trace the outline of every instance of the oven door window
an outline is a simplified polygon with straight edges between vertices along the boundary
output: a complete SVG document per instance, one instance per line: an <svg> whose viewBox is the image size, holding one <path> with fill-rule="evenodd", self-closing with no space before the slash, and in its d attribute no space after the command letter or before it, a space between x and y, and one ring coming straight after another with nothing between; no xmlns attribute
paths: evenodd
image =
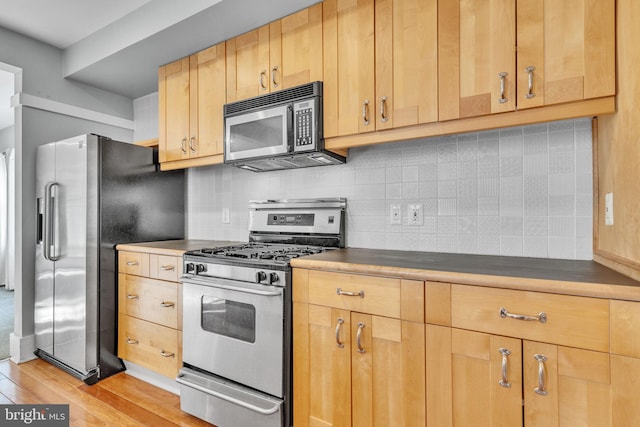
<svg viewBox="0 0 640 427"><path fill-rule="evenodd" d="M249 304L208 296L203 296L201 304L202 311L201 316L202 322L201 326L203 330L220 335L251 343L255 343L256 324L256 311L254 306Z"/></svg>

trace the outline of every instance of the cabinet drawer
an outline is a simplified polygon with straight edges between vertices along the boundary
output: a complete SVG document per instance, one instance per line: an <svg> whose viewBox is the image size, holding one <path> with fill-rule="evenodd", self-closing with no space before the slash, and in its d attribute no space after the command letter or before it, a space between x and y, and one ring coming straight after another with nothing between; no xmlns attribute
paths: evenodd
<svg viewBox="0 0 640 427"><path fill-rule="evenodd" d="M309 271L308 280L308 297L309 303L327 306L354 311L396 318L400 318L401 312L401 280L370 276L318 271Z"/></svg>
<svg viewBox="0 0 640 427"><path fill-rule="evenodd" d="M124 274L120 273L118 278L119 290L119 312L135 317L176 329L181 329L180 320L181 320L180 305L181 290L180 283L168 282Z"/></svg>
<svg viewBox="0 0 640 427"><path fill-rule="evenodd" d="M149 274L151 278L159 279L169 281L177 282L179 277L182 275L182 258L180 257L150 254L149 259Z"/></svg>
<svg viewBox="0 0 640 427"><path fill-rule="evenodd" d="M138 319L119 313L118 357L132 362L171 378L175 378L182 363L181 354L181 332L176 330Z"/></svg>
<svg viewBox="0 0 640 427"><path fill-rule="evenodd" d="M601 299L491 288L477 286L451 285L451 323L453 327L519 338L607 352L609 351L609 300ZM537 316L541 313L546 314L546 322L518 320L509 315ZM503 317L500 313L503 307L508 314Z"/></svg>
<svg viewBox="0 0 640 427"><path fill-rule="evenodd" d="M119 251L118 256L118 269L120 273L122 273L146 277L149 277L149 254L136 252Z"/></svg>

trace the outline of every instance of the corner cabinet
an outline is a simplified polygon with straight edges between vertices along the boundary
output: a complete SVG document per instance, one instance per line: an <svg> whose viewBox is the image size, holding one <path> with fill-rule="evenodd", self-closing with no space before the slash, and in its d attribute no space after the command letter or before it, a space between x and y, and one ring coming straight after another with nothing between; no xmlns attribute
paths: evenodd
<svg viewBox="0 0 640 427"><path fill-rule="evenodd" d="M223 163L223 107L226 102L225 42L217 45L170 64L160 67L158 72L159 90L159 161L163 170L176 169L192 166Z"/></svg>
<svg viewBox="0 0 640 427"><path fill-rule="evenodd" d="M424 283L390 278L299 269L294 269L293 315L294 323L294 349L293 354L294 376L294 426L299 427L310 426L425 425L425 400Z"/></svg>
<svg viewBox="0 0 640 427"><path fill-rule="evenodd" d="M226 41L227 93L228 102L233 102L315 81L322 80L322 2L303 10Z"/></svg>

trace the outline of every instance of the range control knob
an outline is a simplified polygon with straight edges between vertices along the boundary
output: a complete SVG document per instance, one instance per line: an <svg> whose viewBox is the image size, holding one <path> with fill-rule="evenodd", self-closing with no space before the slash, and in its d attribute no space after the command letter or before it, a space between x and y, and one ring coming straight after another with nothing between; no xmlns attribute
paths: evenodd
<svg viewBox="0 0 640 427"><path fill-rule="evenodd" d="M195 266L195 270L196 274L202 273L207 271L206 266L205 264L196 264Z"/></svg>
<svg viewBox="0 0 640 427"><path fill-rule="evenodd" d="M259 271L257 272L256 273L256 283L259 283L265 280L266 280L267 276L265 272L263 271Z"/></svg>
<svg viewBox="0 0 640 427"><path fill-rule="evenodd" d="M277 273L273 272L271 272L269 276L269 280L268 282L270 285L279 281L279 277Z"/></svg>

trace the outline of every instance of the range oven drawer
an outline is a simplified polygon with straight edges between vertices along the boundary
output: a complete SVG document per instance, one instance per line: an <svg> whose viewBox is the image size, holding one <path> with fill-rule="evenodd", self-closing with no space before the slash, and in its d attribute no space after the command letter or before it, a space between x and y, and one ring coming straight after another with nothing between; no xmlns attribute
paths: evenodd
<svg viewBox="0 0 640 427"><path fill-rule="evenodd" d="M284 410L284 402L280 399L273 397L225 380L183 367L176 379L180 386L181 408L184 411L220 427L252 427L256 426L267 427L279 427L283 426Z"/></svg>

